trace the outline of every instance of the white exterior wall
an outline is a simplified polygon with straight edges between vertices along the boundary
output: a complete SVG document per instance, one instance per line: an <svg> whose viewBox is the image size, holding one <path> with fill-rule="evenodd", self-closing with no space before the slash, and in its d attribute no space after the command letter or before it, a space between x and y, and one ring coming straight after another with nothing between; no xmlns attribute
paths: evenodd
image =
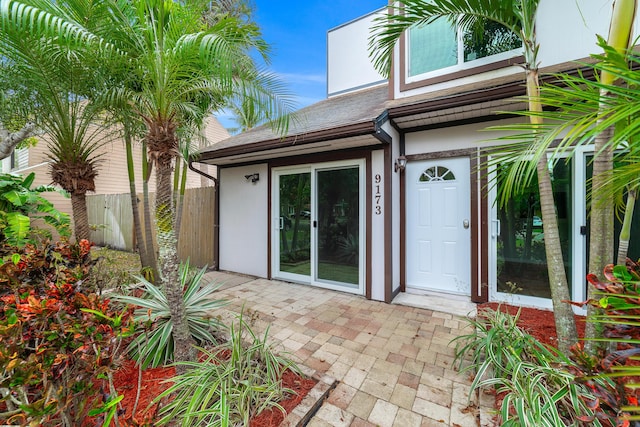
<svg viewBox="0 0 640 427"><path fill-rule="evenodd" d="M267 251L268 247L268 168L266 164L221 169L219 178L220 188L220 225L219 229L220 263L220 269L261 277L267 277L268 267ZM254 184L247 180L244 175L259 173L260 177L259 181Z"/></svg>
<svg viewBox="0 0 640 427"><path fill-rule="evenodd" d="M607 36L613 0L541 0L539 5L537 21L537 36L540 47L538 58L541 68L549 67L570 61L588 58L590 54L602 52L596 44L596 34ZM402 92L400 90L400 60L395 60L394 71L396 77L394 81L394 98L402 98L437 91L445 90L459 86L476 83L481 80L489 80L514 74L523 73L522 69L516 66L475 75ZM399 54L399 48L396 48L396 59ZM640 17L635 24L639 28Z"/></svg>
<svg viewBox="0 0 640 427"><path fill-rule="evenodd" d="M540 0L537 22L537 35L540 48L538 60L541 68L554 66L569 61L587 58L591 54L601 52L596 43L596 34L607 37L613 0ZM336 95L365 87L383 83L385 79L374 69L368 54L368 41L374 17L386 14L386 7L328 31L327 36L327 90L328 96ZM522 73L522 69L516 66L402 92L400 92L400 78L395 78L394 93L395 98L407 97L429 92L443 90L462 85L471 84L481 79L488 80L515 74ZM394 74L400 77L400 61L396 60ZM639 28L640 18L638 18L635 28ZM400 49L396 48L396 59Z"/></svg>
<svg viewBox="0 0 640 427"><path fill-rule="evenodd" d="M406 134L406 155L420 154L481 147L486 147L496 144L492 141L499 137L504 137L507 133L495 131L486 131L487 123L478 123L466 125L437 129L419 132L415 132ZM522 119L509 119L507 120L491 122L491 126L497 126L510 123L516 123Z"/></svg>
<svg viewBox="0 0 640 427"><path fill-rule="evenodd" d="M350 91L379 84L386 83L385 79L375 70L368 55L368 38L371 25L374 18L385 13L386 7L328 31L327 38L327 93L329 97Z"/></svg>
<svg viewBox="0 0 640 427"><path fill-rule="evenodd" d="M393 168L386 172L391 174L392 195L392 200L387 202L392 203L392 262L392 292L396 292L400 287L400 271L401 267L400 262L400 225L404 218L401 218L400 209L400 173L393 173ZM399 141L399 133L388 124L385 124L384 129L395 141ZM394 163L400 154L400 148L398 143L392 144L392 153L391 155L392 163Z"/></svg>
<svg viewBox="0 0 640 427"><path fill-rule="evenodd" d="M385 168L384 167L384 150L377 150L372 152L371 160L372 164L372 182L367 184L371 186L372 197L371 216L372 225L371 228L371 247L372 253L370 258L371 266L371 298L374 300L385 301L385 240L384 242L385 232L384 228L385 222L385 209L386 203L392 203L384 199L385 190L384 185ZM375 199L378 192L381 196L380 200ZM380 183L375 181L378 174L380 178ZM375 214L378 207L380 208L380 214Z"/></svg>

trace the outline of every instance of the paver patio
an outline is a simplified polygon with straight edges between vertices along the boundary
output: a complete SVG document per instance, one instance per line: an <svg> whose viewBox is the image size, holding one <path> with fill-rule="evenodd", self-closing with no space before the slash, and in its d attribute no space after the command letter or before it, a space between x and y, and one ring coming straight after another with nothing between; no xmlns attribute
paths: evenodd
<svg viewBox="0 0 640 427"><path fill-rule="evenodd" d="M245 315L254 321L259 332L270 325L270 338L292 355L296 362L336 379L338 384L307 425L312 427L335 426L445 426L468 427L479 425L477 398L469 405L470 379L457 373L452 367L453 349L448 343L469 326L462 319L449 313L367 300L363 297L302 285L252 278L220 272L211 272L206 275L208 280L224 284L217 294L231 303L223 309L222 316L227 322L244 307Z"/></svg>

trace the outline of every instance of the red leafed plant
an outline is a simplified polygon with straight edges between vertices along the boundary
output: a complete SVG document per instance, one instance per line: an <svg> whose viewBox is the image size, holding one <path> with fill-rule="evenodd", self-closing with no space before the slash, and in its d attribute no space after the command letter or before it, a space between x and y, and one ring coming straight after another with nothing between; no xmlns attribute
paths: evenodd
<svg viewBox="0 0 640 427"><path fill-rule="evenodd" d="M637 386L640 380L640 267L635 261L627 260L626 266L607 265L604 270L605 282L600 282L594 274L587 275L587 279L598 291L598 298L588 302L598 306L602 313L592 317L588 320L602 324L603 336L600 340L606 345L597 358L587 355L580 344L573 349L573 358L583 370L576 375L590 388L595 399L589 402L597 417L602 420L614 418L617 426L640 425L640 408L638 404L640 390ZM610 381L595 381L594 379L605 377Z"/></svg>
<svg viewBox="0 0 640 427"><path fill-rule="evenodd" d="M81 240L80 244L58 243L41 250L29 245L21 250L12 247L13 255L1 265L0 286L0 419L8 424L55 426L79 426L87 415L108 415L118 397L110 390L101 390L97 384L109 384L98 379L108 379L120 361L122 339L133 331L130 311L115 311L109 300L83 290L81 286L90 269L89 243Z"/></svg>

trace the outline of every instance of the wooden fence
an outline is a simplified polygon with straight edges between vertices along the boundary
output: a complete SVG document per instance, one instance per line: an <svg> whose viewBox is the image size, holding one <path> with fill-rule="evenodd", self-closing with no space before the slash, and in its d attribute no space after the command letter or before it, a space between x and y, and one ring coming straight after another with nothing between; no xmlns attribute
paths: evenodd
<svg viewBox="0 0 640 427"><path fill-rule="evenodd" d="M215 201L215 187L204 187L186 190L182 206L182 219L178 247L178 253L182 261L189 258L191 265L214 267L215 254L214 229ZM135 239L130 194L95 195L87 196L87 203L89 222L92 226L91 239L97 245L132 251L135 247ZM143 213L143 196L138 194L141 223L144 224ZM151 204L153 213L153 195L151 195Z"/></svg>

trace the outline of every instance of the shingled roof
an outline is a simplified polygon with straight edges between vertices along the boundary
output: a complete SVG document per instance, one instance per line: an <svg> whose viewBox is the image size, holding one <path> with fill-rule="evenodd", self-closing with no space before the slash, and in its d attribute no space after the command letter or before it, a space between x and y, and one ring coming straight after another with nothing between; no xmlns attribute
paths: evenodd
<svg viewBox="0 0 640 427"><path fill-rule="evenodd" d="M342 140L344 147L374 145L382 143L375 136L377 119L384 113L388 95L388 85L383 85L329 98L304 108L296 112L289 125L288 133L284 136L277 135L268 125L263 125L237 135L230 137L200 151L197 156L198 162L220 163L221 158L269 151L278 156L278 149L286 150L287 148L303 146L324 141ZM340 142L337 147L333 144L332 149L340 148Z"/></svg>

